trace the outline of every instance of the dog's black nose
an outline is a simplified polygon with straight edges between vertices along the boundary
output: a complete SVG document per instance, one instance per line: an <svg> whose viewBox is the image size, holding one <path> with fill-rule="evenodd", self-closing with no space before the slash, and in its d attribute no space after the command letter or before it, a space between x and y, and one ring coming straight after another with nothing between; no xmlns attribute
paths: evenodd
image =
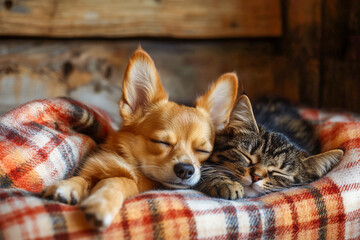
<svg viewBox="0 0 360 240"><path fill-rule="evenodd" d="M194 174L195 170L192 164L179 163L174 166L174 171L176 175L177 176L182 179L188 179Z"/></svg>

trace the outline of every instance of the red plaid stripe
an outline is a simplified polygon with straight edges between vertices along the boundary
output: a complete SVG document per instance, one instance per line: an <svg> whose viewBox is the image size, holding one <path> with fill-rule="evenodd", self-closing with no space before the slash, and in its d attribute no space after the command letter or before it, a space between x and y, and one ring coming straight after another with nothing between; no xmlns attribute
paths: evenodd
<svg viewBox="0 0 360 240"><path fill-rule="evenodd" d="M301 114L318 124L318 131L324 150L341 147L345 149L345 156L338 166L325 177L306 186L298 187L252 199L243 199L236 201L232 201L210 198L197 192L189 190L167 191L153 191L136 196L127 200L113 223L107 231L102 233L92 230L85 220L81 211L76 207L42 199L25 191L17 189L0 189L0 239L83 239L95 238L114 239L270 239L360 239L360 130L357 116L352 115L321 112L309 109L303 109Z"/></svg>
<svg viewBox="0 0 360 240"><path fill-rule="evenodd" d="M44 186L53 183L57 180L70 176L81 159L87 152L95 146L94 140L99 141L103 140L112 130L109 119L98 110L93 110L79 102L68 98L54 98L56 99L34 101L19 107L0 117L0 187L16 187L35 192L42 190Z"/></svg>

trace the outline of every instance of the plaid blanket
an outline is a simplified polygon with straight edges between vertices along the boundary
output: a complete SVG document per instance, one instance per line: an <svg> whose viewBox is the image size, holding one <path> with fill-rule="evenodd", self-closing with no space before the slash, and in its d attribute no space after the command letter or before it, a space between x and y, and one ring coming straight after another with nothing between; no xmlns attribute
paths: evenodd
<svg viewBox="0 0 360 240"><path fill-rule="evenodd" d="M112 129L110 125L110 119L98 109L92 109L78 102L68 98L57 98L49 100L41 100L32 102L19 107L0 117L0 187L15 187L35 192L41 191L46 186L66 177L71 176L79 160L90 150L96 146L95 141L102 141Z"/></svg>
<svg viewBox="0 0 360 240"><path fill-rule="evenodd" d="M43 121L39 123L34 119L26 121L24 116L10 117L15 116L14 112L23 110L16 109L0 119L2 144L0 149L1 159L1 183L4 188L0 189L0 239L151 239L302 239L360 239L360 119L355 115L328 113L310 109L301 109L302 115L317 124L317 130L324 150L335 148L345 148L345 156L338 166L323 178L306 186L294 188L252 199L243 199L232 201L211 198L192 190L162 191L152 191L138 195L127 200L112 224L106 232L98 232L90 228L78 207L42 199L25 189L32 191L40 189L54 180L71 174L76 162L80 160L84 153L76 155L76 160L67 161L63 168L54 163L59 160L50 160L52 154L38 155L39 159L28 160L27 165L51 162L40 171L34 167L34 177L25 178L26 173L21 171L17 174L10 174L12 169L23 169L26 162L23 158L18 158L19 163L8 163L3 159L9 154L2 154L4 148L7 153L13 144L14 148L11 153L17 156L25 156L35 150L26 149L29 140L45 148L48 144L56 148L69 141L71 137L86 138L82 133L90 133L81 127L82 131L76 132L77 127L60 127L53 122ZM101 117L81 104L68 99L57 99L49 101L58 105L65 104L67 109L76 109L78 105L84 112L78 115L67 111L71 116L70 125L79 126L80 120L88 116L97 122L96 131L92 130L90 136L99 137L104 136L108 127ZM41 134L46 134L39 130L17 133L24 139L20 142L11 140L15 138L10 129L15 131L22 126L9 124L18 120L28 126L37 126L37 129L52 129L50 135L64 133L61 138L55 138L57 142L52 145L52 141L40 144L40 140L35 140L29 134L37 131ZM20 107L20 109L30 109L38 104L48 103L48 101L39 101ZM86 145L84 139L78 150ZM61 167L63 174L57 173ZM69 118L63 116L62 121ZM88 151L91 146L82 151Z"/></svg>

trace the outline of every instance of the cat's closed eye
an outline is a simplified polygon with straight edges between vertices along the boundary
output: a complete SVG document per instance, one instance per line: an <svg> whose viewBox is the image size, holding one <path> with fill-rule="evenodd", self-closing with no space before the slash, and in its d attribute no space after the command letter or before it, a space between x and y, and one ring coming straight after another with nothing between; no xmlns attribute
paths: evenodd
<svg viewBox="0 0 360 240"><path fill-rule="evenodd" d="M292 181L293 179L293 177L287 174L278 172L276 171L272 171L270 175L269 173L269 177L275 180L275 181L288 180Z"/></svg>
<svg viewBox="0 0 360 240"><path fill-rule="evenodd" d="M270 170L272 171L268 171L268 175L271 176L288 176L286 174L276 170Z"/></svg>
<svg viewBox="0 0 360 240"><path fill-rule="evenodd" d="M254 166L254 163L251 157L242 151L240 151L240 153L245 159L248 164L248 167L250 167Z"/></svg>

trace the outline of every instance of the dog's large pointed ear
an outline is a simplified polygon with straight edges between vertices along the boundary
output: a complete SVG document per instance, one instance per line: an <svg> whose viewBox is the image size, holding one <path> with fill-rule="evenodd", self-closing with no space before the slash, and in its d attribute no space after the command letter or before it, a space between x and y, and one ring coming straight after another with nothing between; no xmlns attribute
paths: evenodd
<svg viewBox="0 0 360 240"><path fill-rule="evenodd" d="M237 132L254 132L258 133L259 131L257 123L254 116L253 111L250 100L249 99L246 95L241 95L233 110L231 114L229 123L229 127L234 129Z"/></svg>
<svg viewBox="0 0 360 240"><path fill-rule="evenodd" d="M201 108L206 110L209 114L213 124L217 130L223 129L229 121L229 117L235 102L237 94L238 82L237 77L235 73L227 73L223 75L212 84L209 90L206 94L202 96L197 99L195 104L197 108Z"/></svg>
<svg viewBox="0 0 360 240"><path fill-rule="evenodd" d="M163 100L167 100L168 97L162 85L154 63L150 56L143 50L139 47L132 56L126 69L122 88L123 94L122 99L120 103L120 113L124 119L129 116L145 111L148 106L156 103Z"/></svg>
<svg viewBox="0 0 360 240"><path fill-rule="evenodd" d="M335 150L330 150L326 152L311 156L306 158L302 160L305 166L307 173L316 178L319 178L323 176L337 164L343 156L344 155L344 151L340 149L333 149Z"/></svg>

